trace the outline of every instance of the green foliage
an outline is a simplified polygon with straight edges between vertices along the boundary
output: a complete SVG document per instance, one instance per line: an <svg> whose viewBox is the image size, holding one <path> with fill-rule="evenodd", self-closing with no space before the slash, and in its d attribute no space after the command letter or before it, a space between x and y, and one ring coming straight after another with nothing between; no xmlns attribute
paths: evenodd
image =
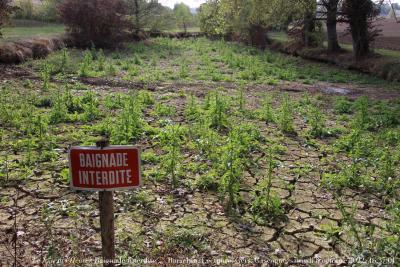
<svg viewBox="0 0 400 267"><path fill-rule="evenodd" d="M84 113L84 120L89 122L98 119L100 116L100 112L98 109L98 102L93 92L88 92L83 96L82 101Z"/></svg>
<svg viewBox="0 0 400 267"><path fill-rule="evenodd" d="M200 30L210 36L222 36L225 32L225 25L224 12L219 0L209 0L201 6L200 11L199 17L200 23Z"/></svg>
<svg viewBox="0 0 400 267"><path fill-rule="evenodd" d="M357 189L358 187L366 185L367 181L361 174L361 167L359 163L354 162L349 166L345 166L339 173L335 174L331 174L325 173L322 178L321 183L326 187L331 189L340 191L346 188L352 188Z"/></svg>
<svg viewBox="0 0 400 267"><path fill-rule="evenodd" d="M44 64L42 69L41 72L41 77L43 82L43 86L42 87L44 91L50 90L49 89L51 77L51 74L53 70L54 67L52 65L48 64Z"/></svg>
<svg viewBox="0 0 400 267"><path fill-rule="evenodd" d="M283 133L293 133L295 132L294 127L293 108L293 104L288 94L284 94L283 97L281 105L279 111L279 116L277 119L278 125L280 129Z"/></svg>
<svg viewBox="0 0 400 267"><path fill-rule="evenodd" d="M276 168L276 164L273 159L272 149L269 152L267 163L268 164L267 175L257 187L253 193L253 199L250 210L253 216L255 222L273 221L280 218L284 215L284 211L279 196L274 193L272 189L272 184L274 177L274 169Z"/></svg>
<svg viewBox="0 0 400 267"><path fill-rule="evenodd" d="M67 113L68 113L66 104L65 103L63 98L60 93L58 93L54 101L52 102L54 102L50 115L50 121L52 124L56 124L61 122L65 122L67 118Z"/></svg>
<svg viewBox="0 0 400 267"><path fill-rule="evenodd" d="M140 102L136 95L129 97L125 102L123 109L116 119L115 124L110 133L111 137L111 142L114 144L131 144L131 142L137 141L141 136L143 132L143 128L144 124L142 116L142 107Z"/></svg>
<svg viewBox="0 0 400 267"><path fill-rule="evenodd" d="M360 129L365 129L369 127L370 119L369 109L370 101L368 97L364 96L362 96L355 101L354 106L354 107L356 111L356 115L354 121L354 126Z"/></svg>
<svg viewBox="0 0 400 267"><path fill-rule="evenodd" d="M334 109L336 113L341 114L350 114L352 111L352 103L345 97L339 97L335 99L334 105Z"/></svg>
<svg viewBox="0 0 400 267"><path fill-rule="evenodd" d="M169 105L158 102L155 106L154 113L156 116L161 117L165 117L172 116L174 115L176 111L174 107Z"/></svg>
<svg viewBox="0 0 400 267"><path fill-rule="evenodd" d="M100 49L97 54L97 70L99 71L103 71L105 70L106 58L102 49Z"/></svg>
<svg viewBox="0 0 400 267"><path fill-rule="evenodd" d="M222 94L221 94L219 90L215 91L211 91L207 96L208 100L206 100L206 109L208 109L208 115L210 123L210 127L219 130L221 130L229 128L229 123L227 114L228 114L229 107L229 103L227 97Z"/></svg>
<svg viewBox="0 0 400 267"><path fill-rule="evenodd" d="M165 234L165 239L166 244L164 249L170 253L179 253L183 251L185 253L193 253L193 251L204 251L206 248L206 237L204 233L196 229L186 229L182 227L171 226L166 229Z"/></svg>
<svg viewBox="0 0 400 267"><path fill-rule="evenodd" d="M175 4L175 5L173 10L178 24L184 31L185 32L187 32L187 28L193 23L193 15L192 15L189 7L182 2L183 3Z"/></svg>
<svg viewBox="0 0 400 267"><path fill-rule="evenodd" d="M187 103L185 112L186 118L190 121L196 121L200 119L199 117L200 115L200 106L199 106L196 98L192 92L187 98Z"/></svg>
<svg viewBox="0 0 400 267"><path fill-rule="evenodd" d="M240 200L239 192L240 188L240 184L244 169L243 166L243 162L242 158L240 158L238 149L233 141L229 140L228 146L224 147L224 151L221 158L221 169L223 174L221 178L219 186L219 190L222 196L228 195L228 208L235 208Z"/></svg>
<svg viewBox="0 0 400 267"><path fill-rule="evenodd" d="M161 164L166 173L170 176L173 187L176 188L179 184L178 178L182 175L182 162L181 147L186 139L187 129L179 125L168 125L159 135L158 137L164 149L167 153L163 156L163 160Z"/></svg>
<svg viewBox="0 0 400 267"><path fill-rule="evenodd" d="M266 123L271 123L275 122L275 115L273 111L272 100L272 99L271 95L266 93L263 98L262 100L261 107L258 112L259 114L259 118L262 120L266 121Z"/></svg>
<svg viewBox="0 0 400 267"><path fill-rule="evenodd" d="M309 124L311 127L309 131L310 135L314 137L323 137L327 132L325 128L325 118L323 113L321 112L319 107L314 106L310 106L308 112L308 120Z"/></svg>
<svg viewBox="0 0 400 267"><path fill-rule="evenodd" d="M90 75L90 71L93 61L93 54L89 51L85 51L83 58L83 60L81 64L80 65L79 72L79 76L83 77L87 77Z"/></svg>
<svg viewBox="0 0 400 267"><path fill-rule="evenodd" d="M218 172L220 173L221 177L219 185L219 192L224 199L227 194L228 198L228 202L227 204L228 208L235 208L241 200L239 193L241 180L246 166L250 164L250 155L259 148L260 134L258 130L253 125L243 124L234 127L228 137L227 144L221 148L218 168Z"/></svg>
<svg viewBox="0 0 400 267"><path fill-rule="evenodd" d="M199 177L195 182L195 187L201 190L216 190L218 187L217 179L215 171L210 171L212 172L209 172L200 176Z"/></svg>
<svg viewBox="0 0 400 267"><path fill-rule="evenodd" d="M246 99L245 90L244 86L241 86L239 90L238 101L239 112L243 113L244 111L245 113L246 107Z"/></svg>

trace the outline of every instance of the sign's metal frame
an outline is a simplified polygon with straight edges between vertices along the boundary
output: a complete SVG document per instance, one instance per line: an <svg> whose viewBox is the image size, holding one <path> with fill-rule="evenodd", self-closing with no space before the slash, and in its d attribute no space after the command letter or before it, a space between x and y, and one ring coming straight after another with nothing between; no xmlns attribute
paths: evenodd
<svg viewBox="0 0 400 267"><path fill-rule="evenodd" d="M94 146L71 146L68 152L69 166L70 180L70 188L76 191L90 191L94 192L109 191L113 192L114 191L124 191L128 190L135 189L142 187L142 182L141 159L141 148L137 146L109 146L102 148ZM129 150L137 150L138 152L138 158L139 178L139 185L137 186L122 187L108 188L87 188L77 187L73 185L72 169L71 162L71 151L75 149L84 150L90 150L94 151L105 150L105 151L110 150L120 149Z"/></svg>

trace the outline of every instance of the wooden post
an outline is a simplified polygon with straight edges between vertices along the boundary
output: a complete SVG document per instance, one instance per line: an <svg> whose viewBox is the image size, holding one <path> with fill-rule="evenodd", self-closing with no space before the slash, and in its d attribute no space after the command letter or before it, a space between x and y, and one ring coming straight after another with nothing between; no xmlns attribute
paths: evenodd
<svg viewBox="0 0 400 267"><path fill-rule="evenodd" d="M116 266L112 262L108 263L107 261L114 260L115 258L115 241L114 220L113 191L100 191L99 194L100 221L101 228L102 250L102 255L104 262L103 267L112 267Z"/></svg>
<svg viewBox="0 0 400 267"><path fill-rule="evenodd" d="M102 257L104 261L103 267L113 267L116 265L112 262L115 258L115 237L114 218L113 191L99 191L99 199L100 221L101 230L102 248ZM96 146L102 148L109 146L108 140L102 140L98 142L97 141Z"/></svg>

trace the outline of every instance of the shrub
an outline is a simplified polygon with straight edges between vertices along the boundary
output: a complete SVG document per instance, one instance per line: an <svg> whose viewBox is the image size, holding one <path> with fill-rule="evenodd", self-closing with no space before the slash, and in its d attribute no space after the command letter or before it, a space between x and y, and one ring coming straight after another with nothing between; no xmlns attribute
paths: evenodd
<svg viewBox="0 0 400 267"><path fill-rule="evenodd" d="M122 33L125 25L124 16L125 9L122 1L118 0L89 0L85 1L75 0L67 0L59 6L59 11L61 20L68 28L68 30L75 42L75 45L87 47L94 45L97 47L112 47L118 44L118 42L122 41L123 34Z"/></svg>

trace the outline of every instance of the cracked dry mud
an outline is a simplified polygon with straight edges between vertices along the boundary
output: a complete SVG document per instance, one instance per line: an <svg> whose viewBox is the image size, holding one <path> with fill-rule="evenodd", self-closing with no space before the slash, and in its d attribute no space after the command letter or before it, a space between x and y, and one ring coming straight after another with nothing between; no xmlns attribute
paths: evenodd
<svg viewBox="0 0 400 267"><path fill-rule="evenodd" d="M285 219L264 225L256 225L251 219L246 209L230 214L216 192L193 189L184 185L172 190L167 176L162 182L144 175L144 186L139 190L115 193L116 238L118 255L153 259L159 262L168 262L168 257L182 258L189 257L209 259L239 259L236 263L258 257L264 260L299 259L313 257L343 259L350 255L344 244L348 239L345 233L340 237L344 243L335 243L329 239L323 225L341 226L342 216L331 193L321 187L320 182L322 172L348 159L344 154L324 154L323 147L335 141L331 138L316 140L318 148L309 145L305 137L300 134L296 136L283 136L275 125L255 120L248 120L258 126L263 137L274 140L287 149L277 156L279 166L275 172L276 178L273 182L273 189L281 198L285 207ZM0 261L4 266L13 261L14 218L16 213L18 260L21 266L36 266L51 248L57 248L52 252L61 257L100 257L101 249L97 193L71 191L66 183L60 181L60 172L68 166L67 157L68 145L80 144L79 138L72 140L66 139L56 144L58 159L54 162L43 162L38 164L34 172L21 183L8 186L0 189L0 246ZM259 106L259 94L268 91L277 96L286 91L293 99L300 98L306 91L312 94L320 94L326 105L327 124L331 126L337 125L331 106L333 97L342 92L321 90L324 88L343 88L327 83L319 83L315 85L302 85L291 81L274 86L258 85L251 86L246 90L247 108L253 109ZM229 96L237 93L236 86L229 83L200 83L162 83L152 86L156 101L175 106L177 111L172 120L185 124L184 114L186 99L176 92L177 88L186 95L192 92L202 101L209 90L222 86ZM384 211L385 205L379 197L372 194L364 194L348 189L345 193L345 204L349 209L354 203L357 207L356 219L361 223L373 225L380 231L385 231L383 226L388 218ZM250 200L249 192L264 176L267 163L262 154L255 154L253 159L260 158L259 164L260 168L256 171L250 169L245 172L240 193L245 202ZM87 82L92 90L100 97L116 92L126 93L134 89L124 84L92 80ZM199 242L193 242L193 248L168 247L173 231L190 230L198 235ZM60 139L76 131L82 131L96 140L96 136L81 123L51 129ZM144 151L152 150L159 155L161 151L151 138L144 138L138 143ZM346 95L353 97L371 93L373 98L376 94L373 90L347 87ZM2 156L8 155L8 162L19 161L22 156L20 152L13 153L12 148L1 152ZM296 112L295 128L299 133L308 127L300 115ZM196 160L191 151L183 149L184 163ZM187 172L184 178L186 184L195 180L198 174ZM156 125L157 121L147 109L145 119L152 125ZM392 98L394 91L380 91L379 98ZM143 163L143 174L155 167L153 163ZM11 171L10 177L20 173ZM274 107L278 106L278 100L274 100ZM39 82L32 78L34 85ZM265 145L262 150L268 151ZM13 79L11 74L7 79Z"/></svg>

